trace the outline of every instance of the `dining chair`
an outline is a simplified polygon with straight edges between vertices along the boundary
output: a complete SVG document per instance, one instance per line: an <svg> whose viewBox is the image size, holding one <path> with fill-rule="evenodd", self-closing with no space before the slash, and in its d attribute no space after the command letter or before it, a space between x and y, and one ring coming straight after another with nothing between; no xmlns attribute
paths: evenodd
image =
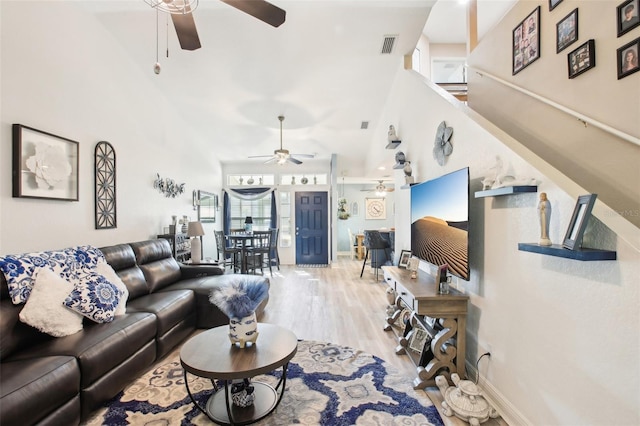
<svg viewBox="0 0 640 426"><path fill-rule="evenodd" d="M215 238L218 257L218 261L222 263L225 267L229 266L236 272L238 265L238 260L240 252L240 248L231 247L227 247L227 241L223 232L223 231L214 231Z"/></svg>
<svg viewBox="0 0 640 426"><path fill-rule="evenodd" d="M246 251L247 258L245 260L248 270L251 270L254 274L259 268L262 274L264 274L264 267L268 265L271 275L272 273L270 255L270 249L271 231L253 231L254 239L253 246L248 248Z"/></svg>
<svg viewBox="0 0 640 426"><path fill-rule="evenodd" d="M378 279L379 268L387 261L387 249L390 248L390 243L382 237L379 231L375 230L365 230L364 235L365 257L363 263L360 277L362 277L370 251L372 251L371 263L371 267L375 269L375 278ZM384 255L384 259L379 259L381 250Z"/></svg>
<svg viewBox="0 0 640 426"><path fill-rule="evenodd" d="M350 259L353 260L357 257L357 248L358 248L357 244L356 237L352 232L350 228L348 228L349 239L350 249Z"/></svg>
<svg viewBox="0 0 640 426"><path fill-rule="evenodd" d="M275 261L275 264L278 270L280 270L280 261L279 257L278 248L279 228L270 228L271 235L270 244L269 258L270 268L273 261Z"/></svg>

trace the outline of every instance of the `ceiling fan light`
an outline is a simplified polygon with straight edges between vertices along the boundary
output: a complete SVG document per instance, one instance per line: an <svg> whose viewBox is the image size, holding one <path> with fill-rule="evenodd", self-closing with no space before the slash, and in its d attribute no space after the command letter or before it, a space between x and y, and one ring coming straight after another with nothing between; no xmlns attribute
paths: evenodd
<svg viewBox="0 0 640 426"><path fill-rule="evenodd" d="M198 7L199 0L143 0L152 7L164 12L172 14L185 14L190 13Z"/></svg>

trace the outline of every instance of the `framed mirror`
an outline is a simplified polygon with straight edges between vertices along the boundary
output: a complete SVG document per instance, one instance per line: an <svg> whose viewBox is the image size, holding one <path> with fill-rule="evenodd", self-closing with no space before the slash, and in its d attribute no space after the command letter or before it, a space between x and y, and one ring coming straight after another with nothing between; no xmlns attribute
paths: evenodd
<svg viewBox="0 0 640 426"><path fill-rule="evenodd" d="M200 190L194 192L196 196L195 205L197 206L198 214L198 221L203 222L208 222L212 223L216 222L216 213L218 209L218 195L204 191Z"/></svg>

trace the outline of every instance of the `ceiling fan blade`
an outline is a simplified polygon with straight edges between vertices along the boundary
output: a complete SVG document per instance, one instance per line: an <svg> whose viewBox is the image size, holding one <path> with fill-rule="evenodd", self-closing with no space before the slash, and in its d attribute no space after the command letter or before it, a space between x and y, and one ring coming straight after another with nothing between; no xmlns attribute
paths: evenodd
<svg viewBox="0 0 640 426"><path fill-rule="evenodd" d="M185 50L195 50L200 48L201 46L192 12L181 14L171 14L171 16L177 35L181 48Z"/></svg>
<svg viewBox="0 0 640 426"><path fill-rule="evenodd" d="M306 158L315 158L315 154L290 154L297 157Z"/></svg>
<svg viewBox="0 0 640 426"><path fill-rule="evenodd" d="M255 156L249 156L246 158L271 158L275 156L272 155L259 155Z"/></svg>
<svg viewBox="0 0 640 426"><path fill-rule="evenodd" d="M302 161L299 160L291 156L287 158L287 162L288 161L292 163L297 164L297 165L302 164Z"/></svg>
<svg viewBox="0 0 640 426"><path fill-rule="evenodd" d="M286 15L286 11L264 0L222 0L223 2L256 18L274 27L278 27L285 22Z"/></svg>
<svg viewBox="0 0 640 426"><path fill-rule="evenodd" d="M269 164L277 161L277 158L272 156L269 160L265 161L264 164Z"/></svg>

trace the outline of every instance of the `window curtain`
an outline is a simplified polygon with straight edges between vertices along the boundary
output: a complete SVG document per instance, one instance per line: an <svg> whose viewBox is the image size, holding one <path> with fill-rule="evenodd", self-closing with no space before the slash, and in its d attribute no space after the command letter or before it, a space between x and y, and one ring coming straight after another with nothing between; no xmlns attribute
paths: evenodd
<svg viewBox="0 0 640 426"><path fill-rule="evenodd" d="M240 199L250 201L259 199L264 197L271 191L271 204L270 227L275 229L277 226L277 216L276 187L255 187L253 188L249 188L225 189L223 199L223 228L225 235L228 235L231 225L231 212L229 200L230 195Z"/></svg>

